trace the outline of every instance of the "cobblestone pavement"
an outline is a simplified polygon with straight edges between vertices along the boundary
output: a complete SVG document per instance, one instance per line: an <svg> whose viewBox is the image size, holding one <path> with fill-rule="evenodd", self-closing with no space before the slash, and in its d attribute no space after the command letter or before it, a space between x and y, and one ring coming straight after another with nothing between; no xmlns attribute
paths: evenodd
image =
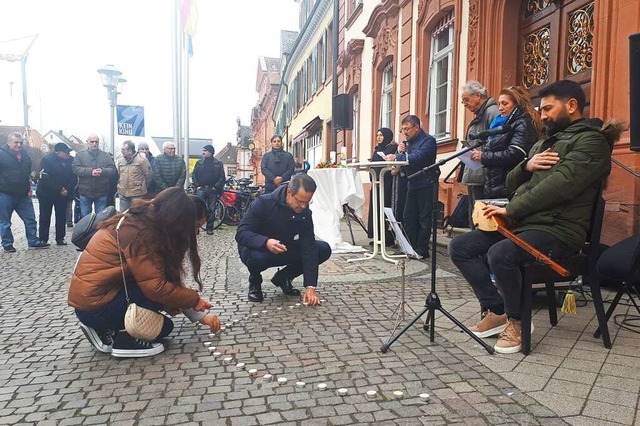
<svg viewBox="0 0 640 426"><path fill-rule="evenodd" d="M2 253L3 271L0 291L0 424L209 424L222 425L289 424L318 425L373 424L585 424L608 423L600 417L584 417L585 413L559 413L528 394L526 382L518 384L506 379L504 364L485 354L476 344L437 317L435 342L431 344L421 326L411 327L385 355L378 350L393 329L392 312L399 302L400 268L379 260L346 263L357 254L334 255L321 270L320 296L326 301L319 307L296 306L301 300L282 295L265 277L266 300L260 305L246 302L247 274L235 255L234 228L221 228L213 236L199 235L207 294L227 329L212 340L207 330L193 326L181 316L175 319L176 326L163 354L147 359L115 359L94 350L79 331L77 318L66 304L67 283L78 253L70 246L27 252L24 237L17 232L16 254ZM469 305L474 296L442 255L438 292L443 300L452 301L458 312L466 312L465 320L476 313ZM412 261L407 264L406 295L412 309L420 309L427 291L429 269L426 263ZM216 357L204 342L210 342L222 354ZM337 396L337 388L348 388L347 396ZM373 389L378 395L370 400L365 394ZM274 376L268 383L262 376L267 373ZM431 395L426 402L418 396L424 393ZM257 375L250 375L248 369L258 369ZM404 393L400 398L393 396L396 390ZM285 384L278 384L278 378L287 378ZM326 390L317 389L320 383L326 384ZM246 363L240 370L235 363ZM16 219L14 229L22 224Z"/></svg>

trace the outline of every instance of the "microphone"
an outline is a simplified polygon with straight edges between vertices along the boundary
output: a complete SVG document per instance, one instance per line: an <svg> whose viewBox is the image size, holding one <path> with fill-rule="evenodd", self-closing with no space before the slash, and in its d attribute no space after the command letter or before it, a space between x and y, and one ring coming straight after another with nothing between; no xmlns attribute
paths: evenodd
<svg viewBox="0 0 640 426"><path fill-rule="evenodd" d="M512 130L512 126L508 124L503 124L505 125L500 126L490 129L484 130L477 132L473 132L468 134L468 139L485 139L489 137L498 135L510 132Z"/></svg>

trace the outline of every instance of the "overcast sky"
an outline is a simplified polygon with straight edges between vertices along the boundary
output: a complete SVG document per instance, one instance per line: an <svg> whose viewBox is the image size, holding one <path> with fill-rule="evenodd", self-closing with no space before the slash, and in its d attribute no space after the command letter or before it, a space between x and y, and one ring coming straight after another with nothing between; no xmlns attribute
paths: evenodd
<svg viewBox="0 0 640 426"><path fill-rule="evenodd" d="M172 136L172 67L171 10L174 0L0 0L0 41L35 34L40 34L31 50L27 64L27 82L30 126L44 134L49 130L63 130L67 135L74 134L84 139L89 131L108 136L110 116L106 89L102 87L97 69L106 64L113 64L122 71L127 81L118 100L119 105L144 105L146 136ZM190 122L190 137L213 138L217 150L227 142L235 142L236 117L240 117L244 125L250 124L250 112L257 99L255 84L258 56L280 56L280 29L298 30L298 4L291 0L198 0L197 32L194 41L194 55L191 61ZM20 64L0 61L0 120L2 125L23 125ZM6 43L0 43L0 54L9 49ZM126 139L118 136L117 142Z"/></svg>

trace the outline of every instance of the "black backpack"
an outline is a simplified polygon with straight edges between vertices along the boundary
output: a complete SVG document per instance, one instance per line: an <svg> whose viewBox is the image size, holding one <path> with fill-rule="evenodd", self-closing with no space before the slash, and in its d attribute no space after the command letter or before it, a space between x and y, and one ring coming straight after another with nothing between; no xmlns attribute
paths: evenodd
<svg viewBox="0 0 640 426"><path fill-rule="evenodd" d="M72 235L71 242L80 250L84 250L95 233L97 232L99 223L114 216L118 213L114 206L109 206L98 213L91 213L81 219L75 226Z"/></svg>
<svg viewBox="0 0 640 426"><path fill-rule="evenodd" d="M442 230L446 230L449 226L448 234L451 235L452 228L469 228L469 202L468 195L464 194L459 196L459 200L451 215L446 216L443 220Z"/></svg>

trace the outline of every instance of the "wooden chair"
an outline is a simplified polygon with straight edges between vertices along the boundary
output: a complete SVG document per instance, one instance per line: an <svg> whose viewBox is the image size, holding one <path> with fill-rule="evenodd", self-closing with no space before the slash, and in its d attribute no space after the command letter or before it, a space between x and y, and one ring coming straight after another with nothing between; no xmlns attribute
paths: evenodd
<svg viewBox="0 0 640 426"><path fill-rule="evenodd" d="M590 285L591 292L603 343L606 348L612 348L601 293L599 277L595 266L602 251L600 240L605 204L601 189L598 193L592 214L590 231L586 242L580 253L568 259L555 259L571 272L569 277L562 277L547 266L537 261L530 262L521 267L523 277L521 306L522 336L522 350L525 355L529 355L531 348L531 325L533 284L545 283L550 324L554 327L557 323L557 310L555 290L555 283L575 280L578 276L582 276L583 285Z"/></svg>

